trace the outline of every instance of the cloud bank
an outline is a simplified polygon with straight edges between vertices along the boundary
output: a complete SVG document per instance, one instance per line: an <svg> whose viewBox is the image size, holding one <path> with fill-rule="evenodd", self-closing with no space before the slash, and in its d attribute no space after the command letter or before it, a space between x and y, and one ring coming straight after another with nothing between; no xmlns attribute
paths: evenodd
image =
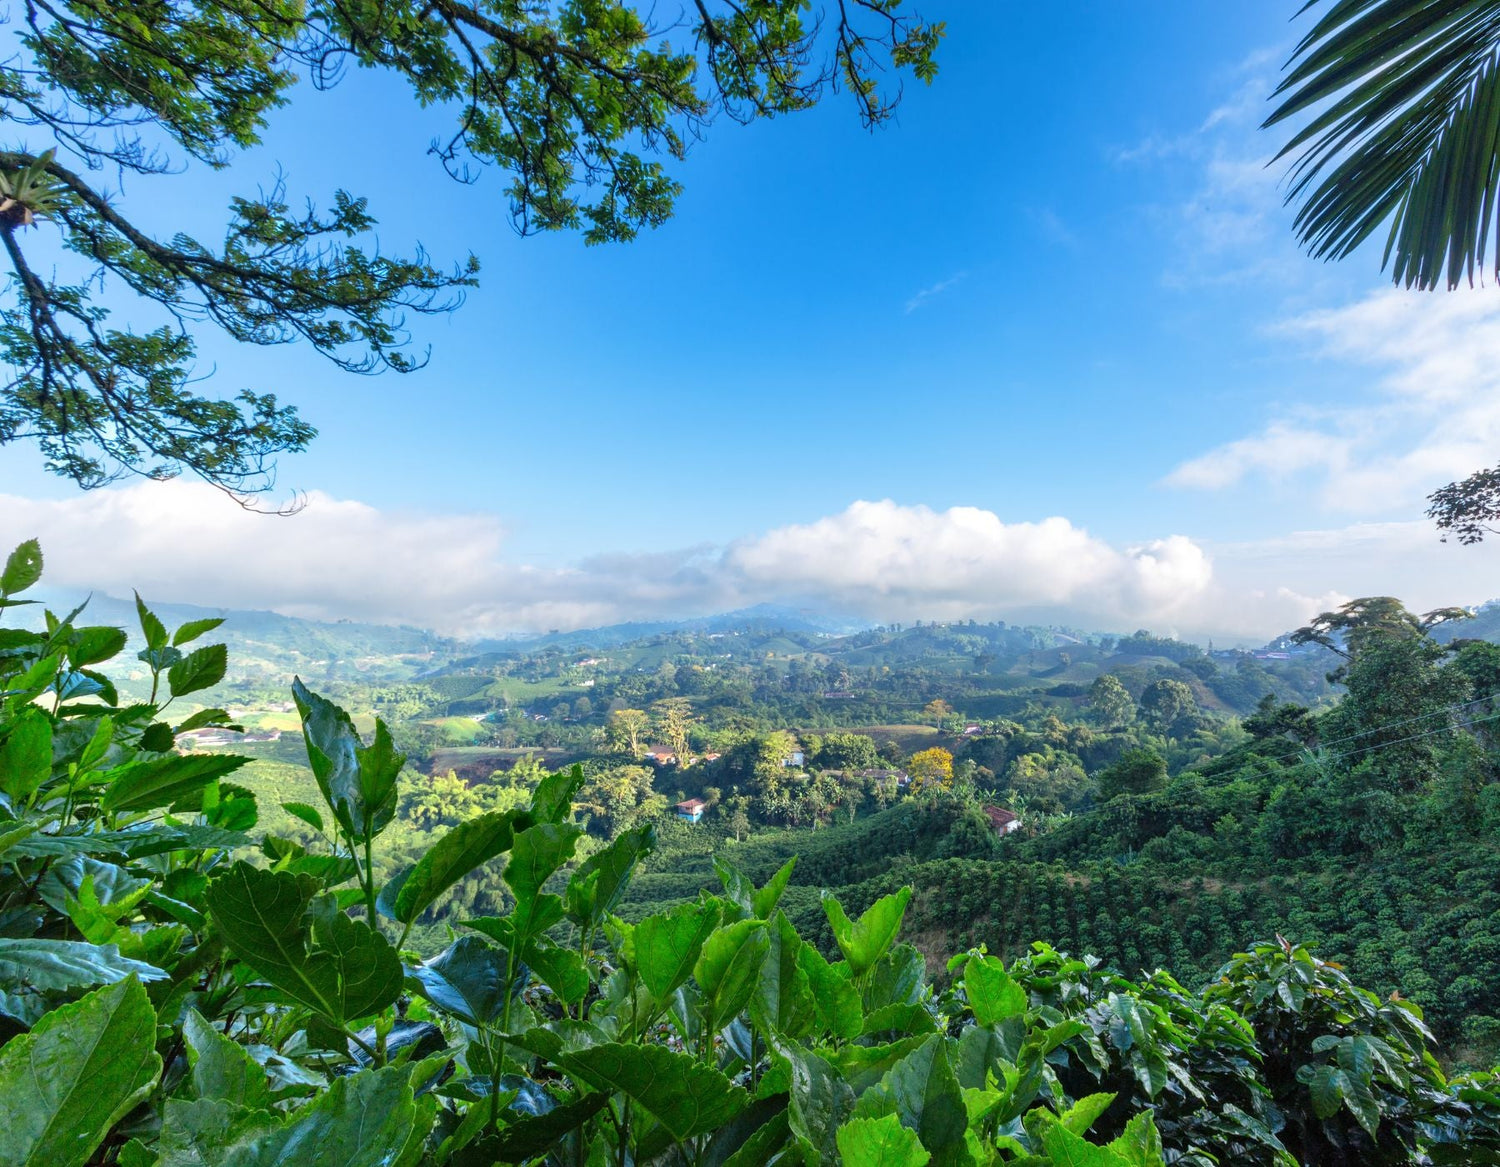
<svg viewBox="0 0 1500 1167"><path fill-rule="evenodd" d="M314 493L304 511L290 519L245 513L206 486L179 481L139 484L56 500L0 496L0 547L37 535L44 537L48 584L213 606L269 609L302 617L413 624L463 636L585 627L636 619L684 618L768 601L811 605L880 621L995 619L1062 622L1093 629L1149 629L1195 636L1266 638L1353 594L1389 592L1426 606L1485 598L1497 578L1498 550L1442 548L1424 523L1388 524L1299 534L1272 541L1216 546L1178 534L1118 547L1064 518L1008 523L992 511L964 506L942 509L863 500L834 515L747 536L723 546L646 554L624 552L593 557L560 569L517 562L507 556L504 524L493 515L394 512Z"/></svg>
<svg viewBox="0 0 1500 1167"><path fill-rule="evenodd" d="M1355 515L1374 515L1399 508L1411 513L1434 488L1494 463L1500 444L1500 298L1492 288L1442 294L1418 294L1386 289L1342 308L1308 312L1278 326L1280 335L1310 342L1316 357L1375 370L1371 393L1340 411L1302 409L1294 416L1275 419L1261 432L1224 444L1178 466L1167 478L1169 485L1217 491L1256 478L1281 483L1306 483L1324 509Z"/></svg>

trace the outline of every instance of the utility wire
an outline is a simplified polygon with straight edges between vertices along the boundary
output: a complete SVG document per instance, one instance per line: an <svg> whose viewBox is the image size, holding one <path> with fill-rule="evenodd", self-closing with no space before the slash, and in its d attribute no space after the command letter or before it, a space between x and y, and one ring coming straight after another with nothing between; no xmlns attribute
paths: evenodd
<svg viewBox="0 0 1500 1167"><path fill-rule="evenodd" d="M1404 725L1452 712L1489 701L1500 694L1492 694L1465 702L1448 705L1420 714L1393 720L1341 737L1318 743L1319 750ZM1275 757L1260 759L1269 762L1278 762L1299 757L1311 747ZM1468 722L1474 724L1491 719L1486 718ZM1446 732L1450 727L1445 727L1431 732Z"/></svg>

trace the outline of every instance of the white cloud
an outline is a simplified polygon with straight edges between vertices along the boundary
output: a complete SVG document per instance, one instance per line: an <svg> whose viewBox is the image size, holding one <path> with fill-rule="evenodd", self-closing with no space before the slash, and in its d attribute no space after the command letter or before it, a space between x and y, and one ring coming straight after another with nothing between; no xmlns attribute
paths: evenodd
<svg viewBox="0 0 1500 1167"><path fill-rule="evenodd" d="M949 290L960 282L966 277L967 273L961 271L950 277L920 290L907 300L905 307L905 313L910 314L926 304L930 300Z"/></svg>
<svg viewBox="0 0 1500 1167"><path fill-rule="evenodd" d="M544 568L507 559L502 522L490 515L396 513L315 493L304 512L288 519L245 513L206 486L179 481L135 485L50 501L0 496L0 548L37 534L45 540L46 584L126 595L136 587L149 599L230 608L261 608L314 618L415 624L465 636L700 615L767 601L808 605L882 621L984 619L1059 622L1095 629L1147 628L1180 635L1266 639L1350 595L1386 592L1425 606L1484 599L1495 589L1500 549L1443 547L1425 523L1371 525L1214 547L1179 534L1119 547L1062 518L1008 524L993 512L970 506L943 510L866 500L814 522L787 525L722 546L661 553L599 555L565 568Z"/></svg>
<svg viewBox="0 0 1500 1167"><path fill-rule="evenodd" d="M1296 416L1275 420L1259 433L1227 443L1179 466L1166 479L1173 486L1221 490L1257 475L1276 482L1309 481L1321 506L1333 511L1371 515L1394 509L1414 510L1431 489L1495 462L1500 445L1500 295L1491 289L1432 294L1386 289L1342 308L1312 311L1282 323L1275 330L1280 336L1312 342L1312 357L1375 370L1370 395L1339 411L1301 409Z"/></svg>
<svg viewBox="0 0 1500 1167"><path fill-rule="evenodd" d="M1005 524L994 512L967 506L937 512L923 506L904 506L888 501L855 503L842 513L807 524L783 527L731 548L726 562L750 583L822 594L845 606L907 618L951 618L1035 611L1091 613L1097 618L1168 618L1205 588L1213 570L1197 545L1178 535L1138 547L1118 550L1059 517L1032 523Z"/></svg>

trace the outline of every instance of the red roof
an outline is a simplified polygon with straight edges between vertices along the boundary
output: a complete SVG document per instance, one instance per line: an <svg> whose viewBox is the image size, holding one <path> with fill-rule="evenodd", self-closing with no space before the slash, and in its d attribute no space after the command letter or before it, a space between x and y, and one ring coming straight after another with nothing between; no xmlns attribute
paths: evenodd
<svg viewBox="0 0 1500 1167"><path fill-rule="evenodd" d="M992 805L986 805L983 810L994 829L1000 830L1009 825L1018 821L1018 815L1009 810Z"/></svg>
<svg viewBox="0 0 1500 1167"><path fill-rule="evenodd" d="M691 799L676 804L675 810L691 813L704 809L708 806L705 801L701 799Z"/></svg>

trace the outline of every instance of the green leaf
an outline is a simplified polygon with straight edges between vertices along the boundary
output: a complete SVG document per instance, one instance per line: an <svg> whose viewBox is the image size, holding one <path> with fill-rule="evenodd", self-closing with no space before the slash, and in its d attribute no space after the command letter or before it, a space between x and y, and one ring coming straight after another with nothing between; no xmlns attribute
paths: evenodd
<svg viewBox="0 0 1500 1167"><path fill-rule="evenodd" d="M655 849L656 833L654 825L648 823L622 832L612 843L591 855L573 872L564 895L565 910L570 920L586 929L594 926L614 909L623 894L638 863Z"/></svg>
<svg viewBox="0 0 1500 1167"><path fill-rule="evenodd" d="M190 715L174 729L174 734L180 734L206 726L216 726L241 732L243 727L231 723L229 715L225 710L217 708L203 708Z"/></svg>
<svg viewBox="0 0 1500 1167"><path fill-rule="evenodd" d="M143 636L147 646L147 653L157 652L168 647L168 641L166 629L159 619L146 607L137 591L135 597L137 612ZM141 659L146 659L144 653Z"/></svg>
<svg viewBox="0 0 1500 1167"><path fill-rule="evenodd" d="M556 996L566 1004L573 1005L583 1000L591 983L588 971L580 957L572 950L552 943L543 938L536 938L527 942L521 949L522 959L531 969L534 976L551 989Z"/></svg>
<svg viewBox="0 0 1500 1167"><path fill-rule="evenodd" d="M778 911L767 928L767 950L761 966L759 979L750 1002L751 1014L757 1024L784 1037L795 1039L802 1037L811 1027L816 1012L809 977L800 964L800 951L804 943L783 912Z"/></svg>
<svg viewBox="0 0 1500 1167"><path fill-rule="evenodd" d="M503 877L521 905L534 900L544 883L571 857L582 830L579 826L542 822L515 834L511 844L511 853Z"/></svg>
<svg viewBox="0 0 1500 1167"><path fill-rule="evenodd" d="M524 826L529 821L523 812L505 811L484 814L460 824L442 837L421 858L404 878L391 906L393 918L402 923L412 923L440 896L466 875L485 863L511 849L516 825Z"/></svg>
<svg viewBox="0 0 1500 1167"><path fill-rule="evenodd" d="M851 1116L855 1103L855 1093L829 1062L817 1054L797 1046L783 1045L772 1038L771 1043L778 1056L789 1064L790 1076L788 1119L793 1133L806 1142L822 1157L834 1161L838 1153L836 1132Z"/></svg>
<svg viewBox="0 0 1500 1167"><path fill-rule="evenodd" d="M46 1014L28 1033L12 1038L0 1051L0 1161L8 1167L82 1167L116 1123L149 1094L163 1066L155 1049L156 1015L140 983L132 979L104 988Z"/></svg>
<svg viewBox="0 0 1500 1167"><path fill-rule="evenodd" d="M1128 1167L1128 1161L1111 1149L1093 1144L1059 1124L1053 1123L1042 1134L1043 1146L1055 1167Z"/></svg>
<svg viewBox="0 0 1500 1167"><path fill-rule="evenodd" d="M172 639L173 647L179 647L220 626L224 623L224 618L205 618L186 622L178 628Z"/></svg>
<svg viewBox="0 0 1500 1167"><path fill-rule="evenodd" d="M741 909L745 915L753 915L753 900L755 889L752 881L737 868L722 856L716 854L711 856L712 865L721 882L728 901Z"/></svg>
<svg viewBox="0 0 1500 1167"><path fill-rule="evenodd" d="M1121 1158L1130 1167L1164 1167L1164 1154L1162 1141L1154 1121L1154 1112L1149 1109L1138 1112L1128 1121L1122 1133L1109 1145L1109 1149ZM1274 1137L1266 1130L1267 1141L1274 1141Z"/></svg>
<svg viewBox="0 0 1500 1167"><path fill-rule="evenodd" d="M1318 1118L1327 1119L1336 1114L1343 1104L1346 1080L1343 1072L1334 1066L1324 1065L1315 1070L1307 1083L1310 1093L1314 1111Z"/></svg>
<svg viewBox="0 0 1500 1167"><path fill-rule="evenodd" d="M768 947L765 922L757 920L741 920L718 929L705 941L694 967L694 976L703 995L704 1023L709 1032L716 1032L743 1010L757 984Z"/></svg>
<svg viewBox="0 0 1500 1167"><path fill-rule="evenodd" d="M281 806L284 811L321 832L325 830L323 818L317 809L307 804L298 802L282 802Z"/></svg>
<svg viewBox="0 0 1500 1167"><path fill-rule="evenodd" d="M8 822L0 832L0 857L4 856L7 851L36 832L39 828L39 824L35 822L24 822L17 824Z"/></svg>
<svg viewBox="0 0 1500 1167"><path fill-rule="evenodd" d="M0 743L0 791L16 802L25 802L51 774L53 755L53 733L51 721L39 707L27 706L13 723Z"/></svg>
<svg viewBox="0 0 1500 1167"><path fill-rule="evenodd" d="M402 986L402 968L395 952L381 934L335 909L329 897L314 899L320 886L311 876L258 870L242 860L210 884L205 897L212 917L229 949L285 993L339 1025L377 1012L396 1001Z"/></svg>
<svg viewBox="0 0 1500 1167"><path fill-rule="evenodd" d="M498 1132L471 1144L459 1152L451 1162L457 1167L479 1166L488 1167L492 1163L527 1163L552 1151L563 1138L586 1123L608 1104L609 1094L595 1094L582 1096L543 1113L510 1118Z"/></svg>
<svg viewBox="0 0 1500 1167"><path fill-rule="evenodd" d="M542 779L532 797L531 814L538 823L561 823L571 816L573 797L585 781L581 766L576 764L568 770L552 774Z"/></svg>
<svg viewBox="0 0 1500 1167"><path fill-rule="evenodd" d="M569 1074L602 1091L623 1093L649 1114L681 1142L724 1125L748 1105L749 1096L717 1070L700 1063L687 1054L677 1053L661 1046L608 1043L560 1055L558 1061Z"/></svg>
<svg viewBox="0 0 1500 1167"><path fill-rule="evenodd" d="M837 1145L845 1163L862 1167L922 1167L930 1161L931 1155L923 1146L915 1133L903 1126L895 1113L876 1118L855 1118L837 1130Z"/></svg>
<svg viewBox="0 0 1500 1167"><path fill-rule="evenodd" d="M43 568L43 558L38 539L31 539L20 544L8 555L4 568L0 573L0 597L9 597L28 589L40 580Z"/></svg>
<svg viewBox="0 0 1500 1167"><path fill-rule="evenodd" d="M798 964L807 975L812 992L819 1025L828 1032L840 1038L849 1039L859 1035L863 1022L863 1011L858 990L811 945L804 942L798 954Z"/></svg>
<svg viewBox="0 0 1500 1167"><path fill-rule="evenodd" d="M993 957L971 956L965 965L963 983L976 1023L982 1026L994 1025L1010 1017L1024 1015L1028 1005L1028 993L1008 975L1002 962Z"/></svg>
<svg viewBox="0 0 1500 1167"><path fill-rule="evenodd" d="M795 854L785 862L763 887L754 893L752 901L752 910L757 918L768 920L778 904L789 882L798 858Z"/></svg>
<svg viewBox="0 0 1500 1167"><path fill-rule="evenodd" d="M364 747L347 712L306 688L298 677L293 684L293 695L299 709L311 769L323 795L346 834L359 843L381 831L394 815L397 801L397 777L405 757L395 753L385 724L377 719L375 741L369 748Z"/></svg>
<svg viewBox="0 0 1500 1167"><path fill-rule="evenodd" d="M1112 1093L1096 1093L1077 1100L1065 1111L1058 1116L1058 1121L1075 1134L1084 1135L1114 1101L1116 1095Z"/></svg>
<svg viewBox="0 0 1500 1167"><path fill-rule="evenodd" d="M873 1117L889 1113L896 1113L902 1125L916 1132L923 1146L941 1162L961 1160L968 1122L963 1096L949 1059L945 1037L935 1034L892 1067L877 1084L860 1097L854 1112L857 1117Z"/></svg>
<svg viewBox="0 0 1500 1167"><path fill-rule="evenodd" d="M195 753L134 761L105 772L103 778L107 783L101 801L102 808L109 813L146 810L171 806L248 763L250 758L224 754Z"/></svg>
<svg viewBox="0 0 1500 1167"><path fill-rule="evenodd" d="M411 1083L425 1065L399 1065L338 1078L283 1125L267 1130L258 1118L237 1118L224 1103L168 1103L162 1134L162 1167L413 1167L421 1161L424 1141L435 1116L435 1100L430 1094L415 1099ZM204 1139L200 1132L213 1121L214 1106L225 1129L215 1139Z"/></svg>
<svg viewBox="0 0 1500 1167"><path fill-rule="evenodd" d="M911 887L905 887L896 893L880 898L855 922L851 923L838 900L832 893L823 892L822 902L837 944L851 967L854 976L859 976L872 967L891 946L899 932L907 903L911 895Z"/></svg>
<svg viewBox="0 0 1500 1167"><path fill-rule="evenodd" d="M249 1110L219 1099L198 1099L168 1098L163 1108L161 1133L155 1145L159 1155L155 1167L223 1167L231 1162L241 1167L259 1167L257 1141L273 1136L281 1125L280 1117L267 1112Z"/></svg>
<svg viewBox="0 0 1500 1167"><path fill-rule="evenodd" d="M410 970L410 979L422 997L459 1020L476 1027L489 1026L501 1016L508 991L506 983L506 952L475 936L464 936L437 956Z"/></svg>
<svg viewBox="0 0 1500 1167"><path fill-rule="evenodd" d="M133 976L142 981L163 980L167 974L154 966L121 956L115 944L96 945L82 942L32 938L0 938L0 984L46 990L63 990L86 986L115 984Z"/></svg>
<svg viewBox="0 0 1500 1167"><path fill-rule="evenodd" d="M124 649L128 635L121 629L102 626L79 628L74 633L68 652L69 663L77 668L111 659Z"/></svg>
<svg viewBox="0 0 1500 1167"><path fill-rule="evenodd" d="M634 930L635 957L641 979L656 1000L665 1002L672 992L687 980L706 940L718 925L719 909L716 904L689 902L642 920Z"/></svg>
<svg viewBox="0 0 1500 1167"><path fill-rule="evenodd" d="M189 1008L184 1015L182 1030L194 1093L201 1098L217 1099L251 1109L270 1109L271 1093L264 1070L241 1046L213 1028L196 1010Z"/></svg>

